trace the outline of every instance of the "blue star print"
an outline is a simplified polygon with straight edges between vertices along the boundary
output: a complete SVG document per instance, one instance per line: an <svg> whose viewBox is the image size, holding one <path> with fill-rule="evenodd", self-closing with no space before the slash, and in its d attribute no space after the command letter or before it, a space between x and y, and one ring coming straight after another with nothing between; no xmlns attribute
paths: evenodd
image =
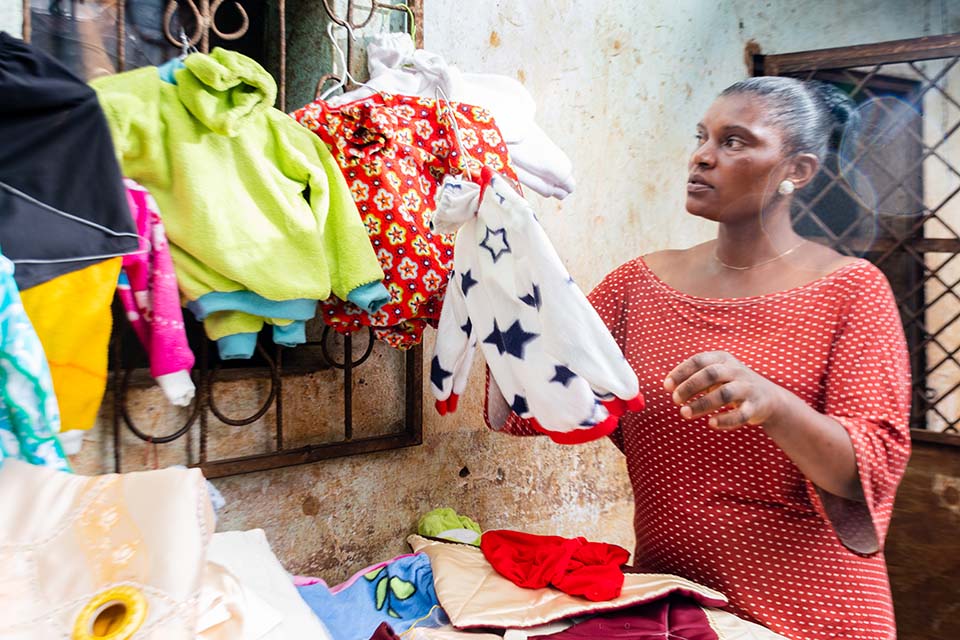
<svg viewBox="0 0 960 640"><path fill-rule="evenodd" d="M523 359L525 348L527 343L538 337L539 334L527 332L522 327L519 321L515 321L506 332L501 332L503 348L509 354L519 359Z"/></svg>
<svg viewBox="0 0 960 640"><path fill-rule="evenodd" d="M443 388L443 384L446 379L452 376L452 372L443 369L440 363L439 358L435 356L432 361L431 366L431 372L430 376L431 382L436 388L441 389Z"/></svg>
<svg viewBox="0 0 960 640"><path fill-rule="evenodd" d="M526 400L523 396L515 395L513 402L511 405L511 410L515 413L519 415L523 415L529 411L528 405Z"/></svg>
<svg viewBox="0 0 960 640"><path fill-rule="evenodd" d="M539 286L535 284L532 287L532 293L526 295L520 298L520 300L529 306L540 310L542 303Z"/></svg>
<svg viewBox="0 0 960 640"><path fill-rule="evenodd" d="M503 254L512 252L507 238L505 229L492 230L487 226L484 239L479 245L489 251L495 264Z"/></svg>
<svg viewBox="0 0 960 640"><path fill-rule="evenodd" d="M555 365L555 375L549 382L558 382L566 387L571 379L576 377L575 373L565 366L561 365Z"/></svg>
<svg viewBox="0 0 960 640"><path fill-rule="evenodd" d="M505 348L503 340L503 335L495 320L493 330L483 341L483 343L495 345L500 355L504 354Z"/></svg>
<svg viewBox="0 0 960 640"><path fill-rule="evenodd" d="M469 337L472 333L472 319L468 318L466 324L460 327L463 332Z"/></svg>
<svg viewBox="0 0 960 640"><path fill-rule="evenodd" d="M467 295L470 289L479 282L472 277L471 269L461 275L461 289L465 297Z"/></svg>

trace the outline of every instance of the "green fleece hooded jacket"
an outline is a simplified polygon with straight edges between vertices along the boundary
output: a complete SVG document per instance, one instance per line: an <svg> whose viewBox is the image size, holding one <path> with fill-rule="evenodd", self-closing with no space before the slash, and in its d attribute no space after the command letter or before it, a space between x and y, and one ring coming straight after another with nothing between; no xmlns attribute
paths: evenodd
<svg viewBox="0 0 960 640"><path fill-rule="evenodd" d="M92 81L106 115L123 172L147 188L159 204L181 290L190 302L209 294L250 291L270 301L323 300L334 294L345 301L349 292L382 279L383 274L342 173L321 139L273 106L277 84L257 62L236 52L216 48L211 54L190 54L176 73L177 85L162 81L155 66L142 68ZM215 340L231 330L223 327L221 311L219 328L208 332ZM235 312L238 326L250 326L240 312Z"/></svg>

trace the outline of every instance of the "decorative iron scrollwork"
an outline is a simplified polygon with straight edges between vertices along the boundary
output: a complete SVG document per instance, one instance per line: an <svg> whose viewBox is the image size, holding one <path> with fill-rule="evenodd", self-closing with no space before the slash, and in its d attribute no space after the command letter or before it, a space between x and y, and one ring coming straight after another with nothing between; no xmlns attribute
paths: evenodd
<svg viewBox="0 0 960 640"><path fill-rule="evenodd" d="M241 26L233 32L225 33L216 24L218 12L226 0L200 0L199 8L194 0L181 0L186 4L193 16L194 22L194 30L186 37L188 46L199 46L200 51L204 53L209 52L209 36L211 31L220 38L226 40L236 40L243 36L249 29L249 16L239 1L234 0L233 3L242 20ZM173 46L181 46L181 40L172 28L172 21L179 9L180 3L176 0L170 0L165 10L163 20L163 30L166 38Z"/></svg>

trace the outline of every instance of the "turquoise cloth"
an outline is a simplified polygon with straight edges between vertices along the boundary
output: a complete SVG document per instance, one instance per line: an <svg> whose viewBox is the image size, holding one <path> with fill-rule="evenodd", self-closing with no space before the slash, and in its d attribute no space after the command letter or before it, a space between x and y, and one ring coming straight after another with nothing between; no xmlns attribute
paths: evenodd
<svg viewBox="0 0 960 640"><path fill-rule="evenodd" d="M309 299L296 299L280 301L270 300L252 291L243 290L228 292L212 292L202 296L196 300L188 302L187 307L196 317L200 321L205 320L210 314L220 311L242 311L251 315L267 318L298 320L308 320L314 317L316 313L317 301Z"/></svg>
<svg viewBox="0 0 960 640"><path fill-rule="evenodd" d="M160 78L165 82L172 84L177 84L175 73L176 71L185 67L183 60L180 58L174 58L157 67Z"/></svg>
<svg viewBox="0 0 960 640"><path fill-rule="evenodd" d="M273 325L273 340L275 344L287 347L292 347L306 342L306 323L303 321L295 321L288 325Z"/></svg>
<svg viewBox="0 0 960 640"><path fill-rule="evenodd" d="M347 300L352 303L371 314L378 312L382 307L390 301L390 294L382 282L372 282L353 289L348 295Z"/></svg>
<svg viewBox="0 0 960 640"><path fill-rule="evenodd" d="M219 357L223 360L227 360L248 359L252 357L256 349L257 339L258 333L238 333L219 338L217 342Z"/></svg>
<svg viewBox="0 0 960 640"><path fill-rule="evenodd" d="M33 464L69 471L70 467L56 434L60 431L60 417L48 364L40 341L23 307L13 276L13 264L6 258L0 255L0 394L3 404L0 414L0 464L6 458L17 458Z"/></svg>

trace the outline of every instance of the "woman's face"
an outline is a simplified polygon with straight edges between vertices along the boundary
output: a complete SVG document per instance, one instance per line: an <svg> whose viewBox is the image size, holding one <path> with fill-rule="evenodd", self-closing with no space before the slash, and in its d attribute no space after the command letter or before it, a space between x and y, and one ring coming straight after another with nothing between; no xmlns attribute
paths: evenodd
<svg viewBox="0 0 960 640"><path fill-rule="evenodd" d="M782 133L767 119L767 102L763 97L749 94L736 94L717 98L697 127L697 147L690 159L687 189L686 209L692 214L717 222L740 222L759 215L764 205L775 196L777 187L787 171L783 149Z"/></svg>

